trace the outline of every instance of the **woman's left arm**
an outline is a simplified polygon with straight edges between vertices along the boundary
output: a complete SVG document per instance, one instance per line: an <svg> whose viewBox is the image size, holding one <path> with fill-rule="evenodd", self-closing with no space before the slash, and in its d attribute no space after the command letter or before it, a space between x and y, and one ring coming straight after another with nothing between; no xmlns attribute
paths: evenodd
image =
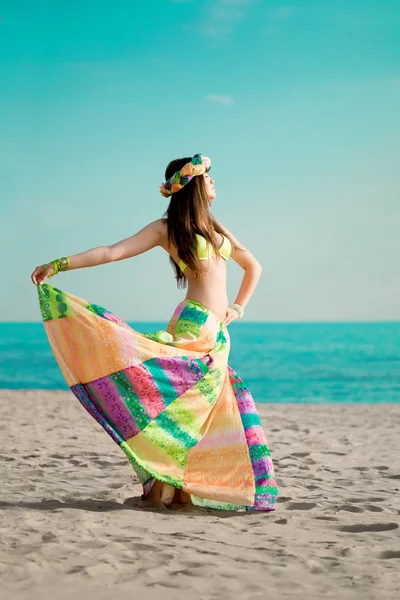
<svg viewBox="0 0 400 600"><path fill-rule="evenodd" d="M236 263L240 265L245 272L243 278L241 285L234 303L239 305L244 309L251 297L259 281L262 271L262 266L251 252L240 242L235 237L232 233L219 223L222 228L234 243L235 247L232 247L231 257Z"/></svg>

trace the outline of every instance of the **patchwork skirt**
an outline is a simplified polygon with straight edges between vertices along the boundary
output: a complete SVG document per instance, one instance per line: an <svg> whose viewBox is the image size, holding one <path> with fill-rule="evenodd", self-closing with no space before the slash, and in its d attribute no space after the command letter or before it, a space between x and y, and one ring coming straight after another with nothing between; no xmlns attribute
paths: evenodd
<svg viewBox="0 0 400 600"><path fill-rule="evenodd" d="M121 448L131 463L143 487L143 495L147 494L156 480L163 482L162 497L165 502L171 501L177 489L182 491L192 504L207 508L231 510L272 511L278 494L270 452L253 398L240 377L228 364L230 341L228 329L214 313L198 302L187 298L179 303L166 329L143 334L138 332L106 308L93 304L48 284L37 285L43 322L51 347L68 386L83 406Z"/></svg>

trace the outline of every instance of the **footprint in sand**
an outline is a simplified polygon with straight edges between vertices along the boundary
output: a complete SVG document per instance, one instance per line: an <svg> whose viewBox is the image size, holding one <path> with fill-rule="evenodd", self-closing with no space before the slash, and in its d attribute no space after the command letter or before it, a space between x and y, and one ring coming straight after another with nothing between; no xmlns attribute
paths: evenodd
<svg viewBox="0 0 400 600"><path fill-rule="evenodd" d="M341 506L339 506L339 510L343 510L349 512L355 513L359 513L364 512L364 509L360 507L351 505L352 504L345 504Z"/></svg>
<svg viewBox="0 0 400 600"><path fill-rule="evenodd" d="M92 460L94 461L92 462L101 467L114 467L115 465L116 464L110 461L101 460L97 459L98 460ZM126 464L125 462L124 464Z"/></svg>
<svg viewBox="0 0 400 600"><path fill-rule="evenodd" d="M382 512L383 510L383 508L379 506L377 506L370 504L366 504L365 507L365 509L371 512Z"/></svg>
<svg viewBox="0 0 400 600"><path fill-rule="evenodd" d="M49 532L42 535L42 542L47 543L51 542L55 542L57 540L57 536L51 532Z"/></svg>
<svg viewBox="0 0 400 600"><path fill-rule="evenodd" d="M138 543L136 542L132 544L132 548L136 551L140 551L145 552L149 551L154 552L154 546L148 545L149 544Z"/></svg>
<svg viewBox="0 0 400 600"><path fill-rule="evenodd" d="M291 502L286 508L289 510L310 510L316 507L316 503L298 502Z"/></svg>
<svg viewBox="0 0 400 600"><path fill-rule="evenodd" d="M76 459L70 459L68 462L73 466L81 466L87 467L87 465L81 461Z"/></svg>
<svg viewBox="0 0 400 600"><path fill-rule="evenodd" d="M353 533L374 532L379 532L390 531L398 528L399 527L397 523L375 523L371 524L358 524L340 527L339 530L343 532Z"/></svg>
<svg viewBox="0 0 400 600"><path fill-rule="evenodd" d="M385 501L385 498L381 497L371 497L363 498L359 497L361 498L349 498L347 499L349 503L356 503L371 502L369 503L381 502Z"/></svg>
<svg viewBox="0 0 400 600"><path fill-rule="evenodd" d="M303 458L308 456L311 454L308 452L293 452L291 455L291 456Z"/></svg>
<svg viewBox="0 0 400 600"><path fill-rule="evenodd" d="M382 552L377 556L381 559L387 560L388 559L399 559L400 557L400 551L393 551L390 550Z"/></svg>

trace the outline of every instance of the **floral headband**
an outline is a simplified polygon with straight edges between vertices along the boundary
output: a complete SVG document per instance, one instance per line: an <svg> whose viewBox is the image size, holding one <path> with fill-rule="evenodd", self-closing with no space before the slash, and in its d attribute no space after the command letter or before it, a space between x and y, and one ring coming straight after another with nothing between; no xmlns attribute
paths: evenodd
<svg viewBox="0 0 400 600"><path fill-rule="evenodd" d="M174 173L165 183L160 186L160 192L164 197L168 197L174 193L180 190L191 181L194 176L201 175L211 168L211 159L200 154L195 154L190 162L186 163L182 168Z"/></svg>

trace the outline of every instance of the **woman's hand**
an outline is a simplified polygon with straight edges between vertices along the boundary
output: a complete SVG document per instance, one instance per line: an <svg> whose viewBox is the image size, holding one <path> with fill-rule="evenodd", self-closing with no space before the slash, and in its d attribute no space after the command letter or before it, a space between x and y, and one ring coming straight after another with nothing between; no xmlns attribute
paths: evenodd
<svg viewBox="0 0 400 600"><path fill-rule="evenodd" d="M225 318L224 317L223 323L227 326L230 322L235 320L239 318L239 314L238 313L234 308L228 307Z"/></svg>
<svg viewBox="0 0 400 600"><path fill-rule="evenodd" d="M36 267L31 276L32 283L36 285L44 282L46 278L54 274L54 265L51 263L49 263Z"/></svg>

